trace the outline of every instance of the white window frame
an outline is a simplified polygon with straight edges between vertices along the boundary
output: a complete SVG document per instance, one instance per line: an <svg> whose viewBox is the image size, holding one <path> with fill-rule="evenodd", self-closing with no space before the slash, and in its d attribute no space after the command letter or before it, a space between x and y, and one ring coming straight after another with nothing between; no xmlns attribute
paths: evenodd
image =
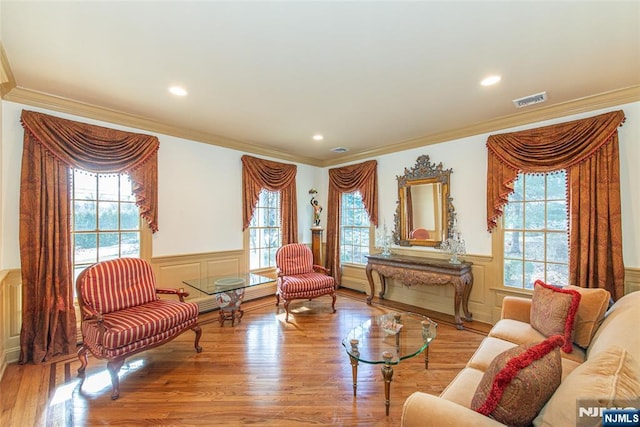
<svg viewBox="0 0 640 427"><path fill-rule="evenodd" d="M499 245L502 253L501 274L502 278L501 282L503 287L510 290L532 291L535 280L539 279L553 285L562 286L566 285L568 280L568 264L569 256L568 233L569 215L568 200L564 191L564 196L551 195L547 185L549 180L563 175L556 172L550 172L546 174L519 174L515 184L516 192L509 196L510 201L504 208L504 213L500 222ZM541 176L544 180L544 196L529 198L526 193L525 186L528 179L540 180ZM508 278L506 271L510 264L513 269L522 269L518 272L520 276L521 286L516 286L507 282L514 280ZM543 210L543 225L530 220L528 225L527 213L535 209ZM511 211L520 208L523 221L520 227L509 224ZM554 257L549 248L557 248L557 241L566 241L566 252ZM554 222L549 219L553 216L552 209L557 214L562 207L566 215L563 226L559 220ZM541 265L543 270L532 273L527 270ZM513 242L517 243L520 248L516 251L510 251L508 247L513 247ZM562 190L567 188L565 183ZM565 258L565 262L558 258ZM555 239L556 245L552 246Z"/></svg>
<svg viewBox="0 0 640 427"><path fill-rule="evenodd" d="M275 253L282 244L282 232L281 219L282 215L280 199L282 195L280 191L271 192L263 188L261 192L251 220L247 229L248 246L248 258L247 263L250 271L257 271L276 268ZM277 195L268 199L268 194ZM257 259L257 266L255 263Z"/></svg>
<svg viewBox="0 0 640 427"><path fill-rule="evenodd" d="M360 192L356 191L351 193L341 193L340 239L340 260L341 264L361 265L366 265L367 261L366 256L371 253L372 241L372 229L370 219L363 202ZM361 196L355 200L357 206L353 207L349 205L345 199L353 196ZM346 239L346 235L349 234L350 230L355 239ZM347 250L351 256L348 258L344 257ZM349 224L344 223L348 218Z"/></svg>

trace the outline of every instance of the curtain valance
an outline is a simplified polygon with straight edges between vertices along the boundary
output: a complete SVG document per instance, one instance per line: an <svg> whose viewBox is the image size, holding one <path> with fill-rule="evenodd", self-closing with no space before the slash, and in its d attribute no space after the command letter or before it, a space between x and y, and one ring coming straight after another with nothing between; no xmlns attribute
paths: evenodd
<svg viewBox="0 0 640 427"><path fill-rule="evenodd" d="M494 229L513 188L513 183L519 173L542 173L571 168L589 158L609 142L617 131L617 127L622 124L625 118L623 111L615 111L588 118L517 132L507 133L489 136L487 143L488 153L487 192L487 223L489 232Z"/></svg>
<svg viewBox="0 0 640 427"><path fill-rule="evenodd" d="M253 157L245 155L241 158L243 166L242 178L243 182L243 231L247 229L253 216L260 192L264 188L270 191L280 191L282 239L284 244L297 242L297 206L296 183L297 166Z"/></svg>
<svg viewBox="0 0 640 427"><path fill-rule="evenodd" d="M329 190L334 190L338 193L347 193L359 191L362 197L363 203L369 215L370 220L377 228L378 224L377 170L377 161L373 160L363 163L335 168L329 170ZM330 205L336 202L330 198Z"/></svg>
<svg viewBox="0 0 640 427"><path fill-rule="evenodd" d="M31 111L22 110L21 121L25 131L25 139L40 145L57 160L70 168L76 168L96 173L128 173L132 183L133 194L140 209L140 214L148 223L153 232L158 231L157 204L157 152L159 148L158 138L154 136L127 132L78 122Z"/></svg>

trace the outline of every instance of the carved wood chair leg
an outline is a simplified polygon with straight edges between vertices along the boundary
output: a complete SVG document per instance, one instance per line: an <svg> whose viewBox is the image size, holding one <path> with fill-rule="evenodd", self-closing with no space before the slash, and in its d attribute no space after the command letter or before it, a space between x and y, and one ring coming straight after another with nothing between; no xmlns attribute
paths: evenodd
<svg viewBox="0 0 640 427"><path fill-rule="evenodd" d="M332 308L334 314L336 312L335 305L336 301L337 297L336 299L336 294L334 293L335 294L331 294L332 300L333 300L332 303Z"/></svg>
<svg viewBox="0 0 640 427"><path fill-rule="evenodd" d="M286 313L285 318L285 322L288 322L289 312L289 308L290 300L285 300L284 305L284 306Z"/></svg>
<svg viewBox="0 0 640 427"><path fill-rule="evenodd" d="M202 348L199 344L200 339L202 334L202 330L200 326L199 325L195 325L195 326L191 328L195 333L196 334L194 346L197 352L198 353L202 352Z"/></svg>
<svg viewBox="0 0 640 427"><path fill-rule="evenodd" d="M278 306L280 302L280 295L278 294L276 294L276 306Z"/></svg>
<svg viewBox="0 0 640 427"><path fill-rule="evenodd" d="M109 361L107 364L107 368L111 377L112 385L112 389L111 400L116 400L119 396L119 382L118 373L124 362L124 358L120 358L122 359L117 359L113 361Z"/></svg>
<svg viewBox="0 0 640 427"><path fill-rule="evenodd" d="M88 357L87 353L88 351L87 347L83 344L79 349L77 353L77 355L80 361L81 365L78 369L78 375L83 377L88 363Z"/></svg>

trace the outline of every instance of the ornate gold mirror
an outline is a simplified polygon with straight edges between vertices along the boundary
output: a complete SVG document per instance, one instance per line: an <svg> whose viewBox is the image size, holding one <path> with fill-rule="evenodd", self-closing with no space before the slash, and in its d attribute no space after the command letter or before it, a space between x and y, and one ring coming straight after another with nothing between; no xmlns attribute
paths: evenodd
<svg viewBox="0 0 640 427"><path fill-rule="evenodd" d="M455 214L450 193L450 176L452 169L443 169L442 163L437 165L430 163L429 155L420 155L417 160L416 165L410 169L405 168L404 175L396 177L398 182L398 199L396 211L394 218L394 242L401 246L416 246L439 247L443 241L448 238L453 227Z"/></svg>

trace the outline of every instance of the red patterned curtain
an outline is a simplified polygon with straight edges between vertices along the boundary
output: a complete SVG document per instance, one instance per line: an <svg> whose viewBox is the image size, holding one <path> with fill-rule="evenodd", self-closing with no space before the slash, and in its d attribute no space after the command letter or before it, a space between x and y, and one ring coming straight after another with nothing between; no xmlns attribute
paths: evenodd
<svg viewBox="0 0 640 427"><path fill-rule="evenodd" d="M622 254L622 237L618 145L617 128L626 120L623 111L615 111L589 118L518 132L493 135L488 138L487 209L488 231L494 230L513 189L513 183L519 173L544 173L563 169L567 171L570 214L569 232L570 236L569 284L587 288L596 287L608 289L616 300L624 294L624 268Z"/></svg>
<svg viewBox="0 0 640 427"><path fill-rule="evenodd" d="M247 229L253 216L260 192L264 188L270 191L280 191L282 244L297 243L297 206L296 183L297 166L262 159L245 155L241 158L243 165L243 231Z"/></svg>
<svg viewBox="0 0 640 427"><path fill-rule="evenodd" d="M377 173L377 161L372 160L363 163L336 168L329 170L329 183L327 221L327 265L336 281L336 286L340 285L341 276L340 265L340 222L342 193L350 193L358 190L362 196L363 202L371 222L378 227L378 196Z"/></svg>
<svg viewBox="0 0 640 427"><path fill-rule="evenodd" d="M24 135L21 178L20 217L20 244L23 298L20 363L41 363L59 355L74 353L76 348L76 321L73 300L73 276L71 255L69 183L72 169L77 168L96 173L128 173L131 179L134 194L142 216L153 231L157 231L157 153L159 143L156 137L120 131L81 123L30 111L23 110L21 120L25 130Z"/></svg>

